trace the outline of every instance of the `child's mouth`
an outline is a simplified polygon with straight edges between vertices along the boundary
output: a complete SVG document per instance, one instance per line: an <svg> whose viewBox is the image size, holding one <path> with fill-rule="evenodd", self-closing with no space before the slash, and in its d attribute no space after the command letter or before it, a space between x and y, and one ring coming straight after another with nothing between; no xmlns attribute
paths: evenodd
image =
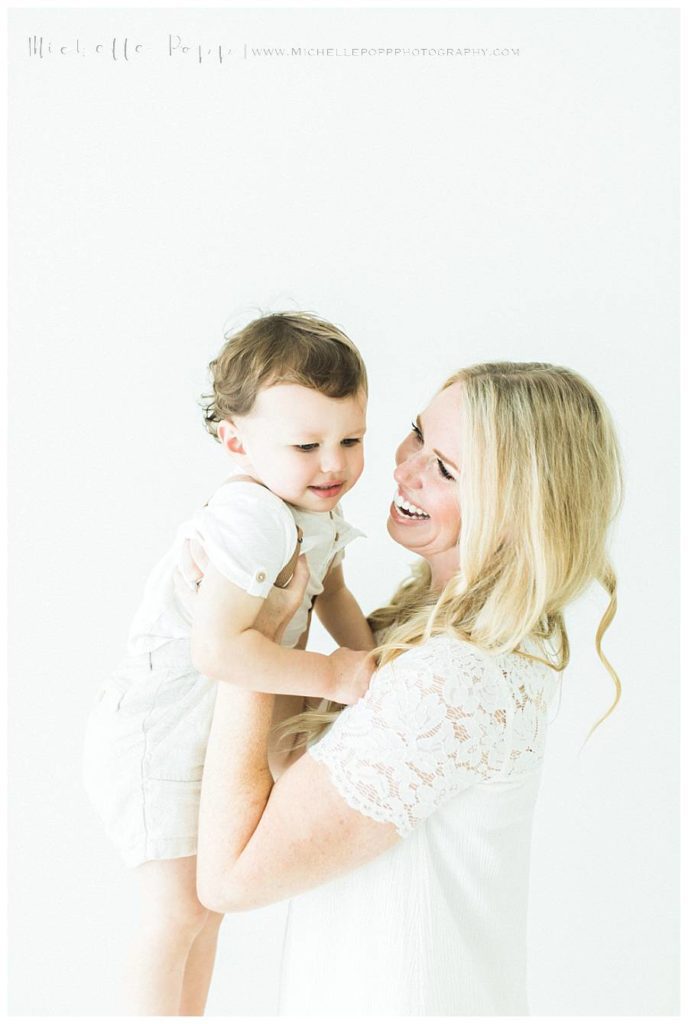
<svg viewBox="0 0 688 1024"><path fill-rule="evenodd" d="M318 486L313 485L307 488L321 498L330 498L336 496L341 490L343 486L343 482L333 483L333 484Z"/></svg>

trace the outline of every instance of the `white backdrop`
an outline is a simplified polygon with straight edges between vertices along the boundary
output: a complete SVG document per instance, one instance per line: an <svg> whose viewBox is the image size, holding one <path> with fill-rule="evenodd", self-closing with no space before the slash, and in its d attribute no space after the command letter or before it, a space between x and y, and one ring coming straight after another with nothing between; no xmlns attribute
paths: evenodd
<svg viewBox="0 0 688 1024"><path fill-rule="evenodd" d="M570 612L573 655L550 740L534 835L530 945L531 1008L535 1015L657 1015L677 1013L678 858L677 515L677 12L657 9L246 9L14 10L10 23L11 435L10 1012L24 1015L119 1014L121 957L137 911L133 880L105 839L80 787L83 722L99 683L120 657L146 574L173 536L178 522L207 497L226 471L222 455L203 429L197 402L225 327L259 310L305 307L339 323L361 347L372 379L367 471L345 504L348 517L369 535L349 549L347 578L367 611L387 598L410 561L385 535L394 449L411 420L450 371L482 359L541 359L571 365L598 386L616 416L626 461L627 497L614 539L621 607L605 646L625 685L622 704L578 757L587 729L611 702L614 687L594 654L592 638L605 601L595 590ZM225 921L209 1014L274 1013L284 905ZM256 50L301 47L301 56L257 55ZM356 55L355 48L410 51Z"/></svg>

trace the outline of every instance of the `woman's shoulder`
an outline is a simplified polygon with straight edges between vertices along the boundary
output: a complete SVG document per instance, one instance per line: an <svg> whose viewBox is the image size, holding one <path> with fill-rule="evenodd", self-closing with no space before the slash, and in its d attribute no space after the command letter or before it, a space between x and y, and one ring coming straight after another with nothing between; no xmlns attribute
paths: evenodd
<svg viewBox="0 0 688 1024"><path fill-rule="evenodd" d="M396 662L405 668L418 667L436 671L441 674L450 674L456 671L466 672L472 669L483 674L494 674L500 671L498 663L494 656L474 643L450 634L439 634L413 646L398 656Z"/></svg>
<svg viewBox="0 0 688 1024"><path fill-rule="evenodd" d="M422 695L434 695L448 706L462 706L472 701L479 692L482 698L493 706L503 700L506 692L503 676L496 661L475 645L450 635L438 635L411 647L384 664L374 678L378 688L389 688L399 693L403 689Z"/></svg>
<svg viewBox="0 0 688 1024"><path fill-rule="evenodd" d="M548 660L550 656L547 650L531 638L526 638L516 650L504 653L496 653L473 642L451 634L439 634L405 652L403 657L412 656L420 662L434 663L465 670L473 666L486 673L497 673L508 679L530 677L541 680L549 680L556 672Z"/></svg>
<svg viewBox="0 0 688 1024"><path fill-rule="evenodd" d="M479 695L493 707L502 704L507 712L522 713L527 704L538 714L546 711L558 678L552 667L541 660L546 654L529 641L522 645L522 652L495 654L471 642L452 635L441 634L409 649L387 664L396 678L403 674L416 679L422 688L441 691L449 703L460 702L469 694L475 697Z"/></svg>
<svg viewBox="0 0 688 1024"><path fill-rule="evenodd" d="M559 676L550 665L536 659L545 656L547 652L528 640L521 646L523 653L494 654L468 641L449 635L439 635L405 652L389 665L397 667L387 684L393 692L404 678L412 681L413 703L436 704L447 721L469 733L472 729L506 751L505 777L516 778L537 769L542 761L547 730L548 712Z"/></svg>

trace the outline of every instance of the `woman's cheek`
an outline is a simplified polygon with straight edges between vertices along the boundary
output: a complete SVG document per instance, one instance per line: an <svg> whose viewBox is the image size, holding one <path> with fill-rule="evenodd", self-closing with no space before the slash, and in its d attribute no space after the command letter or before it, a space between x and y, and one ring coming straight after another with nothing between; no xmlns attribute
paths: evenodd
<svg viewBox="0 0 688 1024"><path fill-rule="evenodd" d="M443 495L440 505L440 514L443 527L450 536L452 543L458 541L460 531L461 521L460 507L454 495Z"/></svg>

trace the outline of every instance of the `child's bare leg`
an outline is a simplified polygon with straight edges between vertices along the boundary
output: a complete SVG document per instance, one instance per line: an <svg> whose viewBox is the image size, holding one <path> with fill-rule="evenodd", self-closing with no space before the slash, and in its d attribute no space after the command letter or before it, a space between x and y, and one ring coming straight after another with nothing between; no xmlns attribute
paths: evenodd
<svg viewBox="0 0 688 1024"><path fill-rule="evenodd" d="M209 912L208 920L194 941L186 963L179 1012L182 1016L202 1016L204 1012L214 965L219 930L224 915L214 912Z"/></svg>
<svg viewBox="0 0 688 1024"><path fill-rule="evenodd" d="M127 976L127 995L129 1015L179 1016L186 964L194 942L208 922L209 912L199 901L196 894L196 861L194 857L147 862L134 869L139 878L141 898L141 914L138 931L129 953Z"/></svg>

